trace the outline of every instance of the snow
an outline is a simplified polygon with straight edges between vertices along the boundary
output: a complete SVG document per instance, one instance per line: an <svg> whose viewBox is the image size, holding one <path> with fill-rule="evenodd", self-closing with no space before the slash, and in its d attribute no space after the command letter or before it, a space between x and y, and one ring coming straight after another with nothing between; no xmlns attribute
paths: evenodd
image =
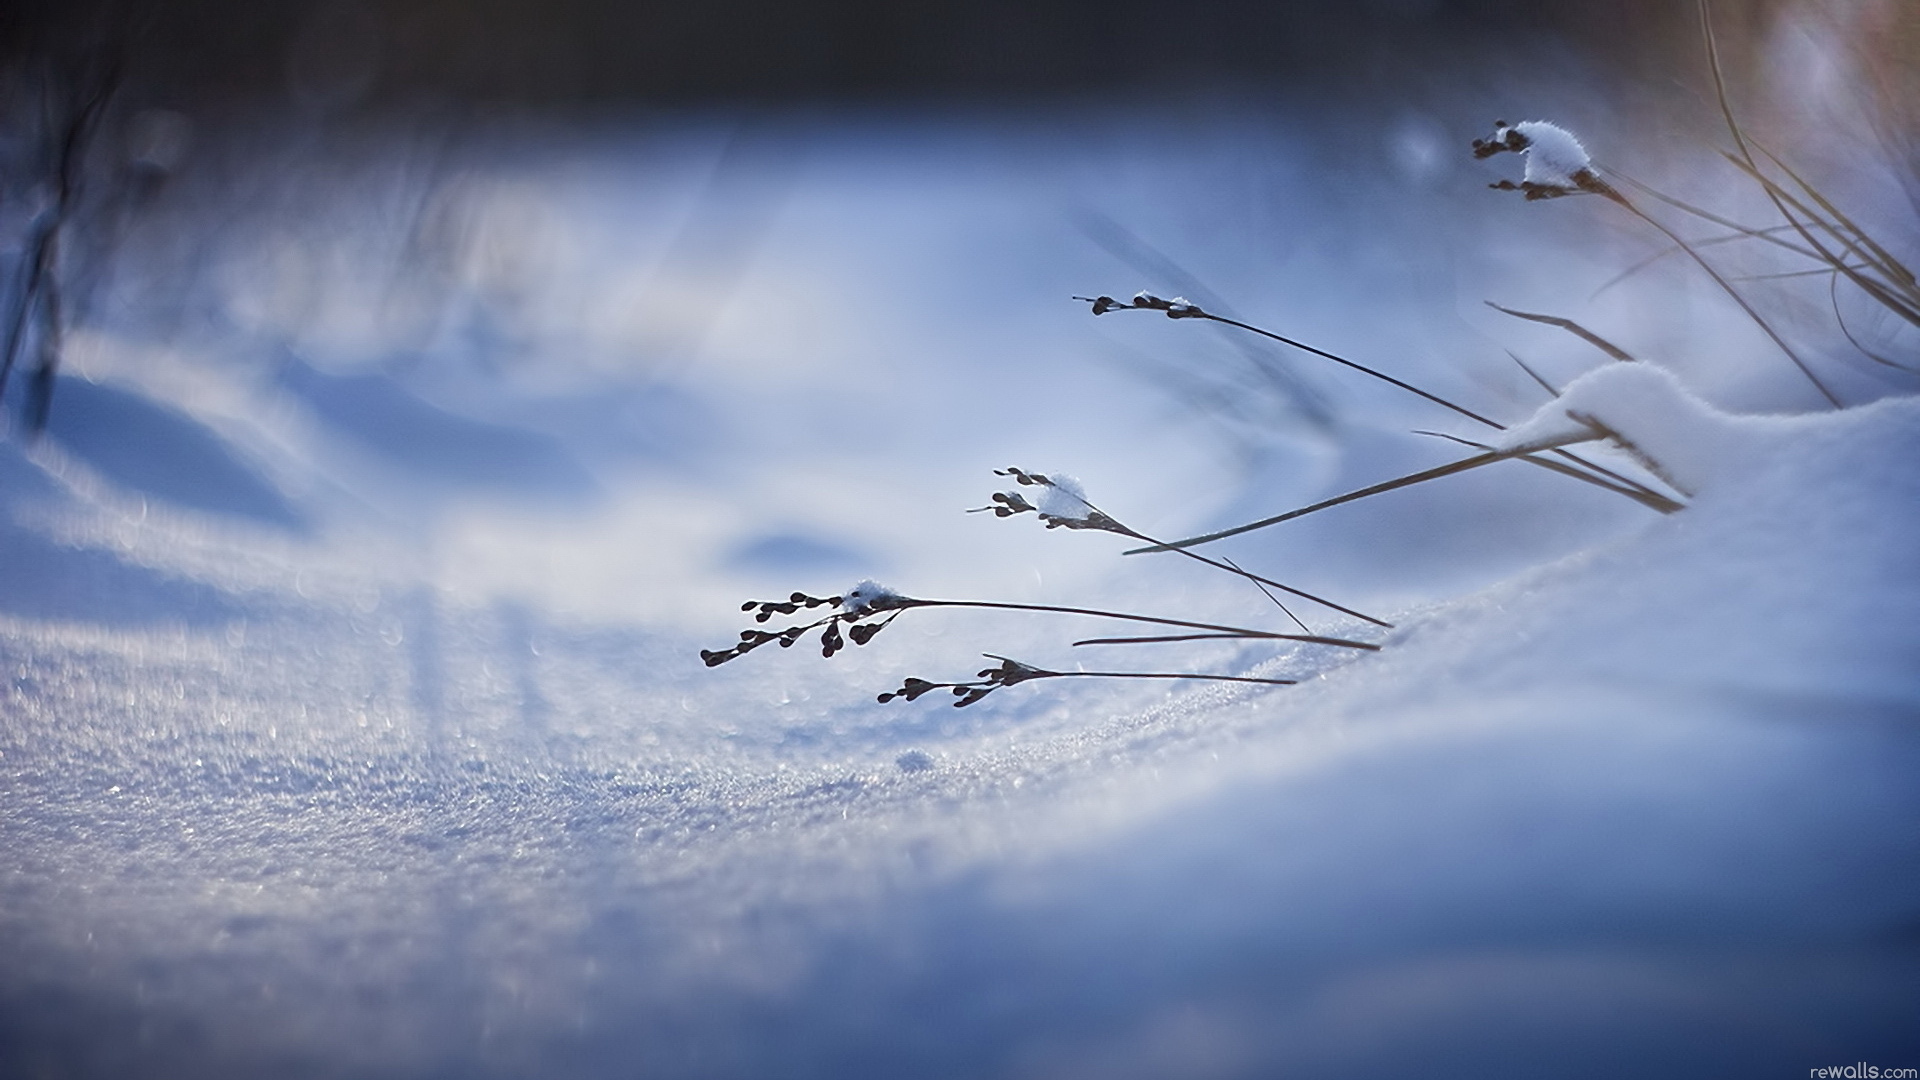
<svg viewBox="0 0 1920 1080"><path fill-rule="evenodd" d="M1671 372L1648 362L1621 362L1599 368L1575 380L1530 419L1503 432L1494 445L1503 451L1543 446L1604 433L1684 494L1701 492L1726 474L1754 470L1772 457L1791 452L1811 421L1808 417L1731 415L1716 409L1687 390Z"/></svg>
<svg viewBox="0 0 1920 1080"><path fill-rule="evenodd" d="M1803 387L1705 378L1740 359L1600 367L1548 402L1503 366L1459 374L1453 289L1428 304L1426 282L1482 256L1536 282L1539 252L1458 243L1559 226L1422 233L1410 223L1455 211L1445 191L1353 200L1294 162L1311 137L1253 159L1238 128L1168 156L1159 143L1193 124L1131 112L1085 148L1043 131L1045 150L823 135L744 268L672 264L674 231L631 205L681 207L709 183L709 159L653 141L532 178L471 173L457 187L506 232L540 220L552 281L455 245L446 278L482 281L429 321L366 302L376 252L388 226L329 219L323 200L207 240L208 287L173 324L154 315L170 263L123 271L105 324L81 334L44 444L0 449L0 1073L26 1075L1265 1076L1338 1069L1341 1075L1751 1075L1831 1061L1914 1062L1920 899L1920 401L1787 417L1725 407L1727 386L1789 402ZM1144 531L1181 536L1427 466L1446 449L1404 434L1449 419L1328 377L1340 448L1310 433L1220 449L1148 387L1085 355L1158 351L1197 373L1223 355L1197 322L1092 320L1059 298L1138 271L1091 253L1050 216L1065 196L1033 180L1082 171L1150 234L1185 236L1181 207L1288 208L1276 235L1194 224L1222 271L1298 304L1261 317L1522 421L1503 445L1585 433L1591 416L1694 495L1667 517L1514 461L1249 535L1231 557L1393 620L1382 652L1207 643L1175 658L1196 668L1300 679L1292 688L1172 687L1062 678L1008 689L969 709L872 700L904 677L966 678L987 648L1062 671L1149 662L1125 650L1067 647L1079 623L928 609L825 662L814 648L763 649L708 671L696 653L751 622L738 603L874 573L916 595L1095 604L1233 622L1275 613L1255 591L1166 556L1117 559L1113 536L1007 527L962 512L995 462L1078 462ZM1554 285L1585 289L1619 269L1604 243L1567 245ZM295 266L224 292L232 252ZM1582 450L1628 471L1634 461L1600 441ZM1244 406L1275 384L1221 383ZM633 296L673 300L629 323ZM821 297L866 296L859 320ZM891 595L869 578L842 605ZM359 216L380 201L342 180Z"/></svg>
<svg viewBox="0 0 1920 1080"><path fill-rule="evenodd" d="M1903 457L1920 444L1920 398L1897 398L1842 412L1789 417L1728 416L1683 393L1670 375L1644 364L1612 364L1578 380L1543 415L1585 405L1610 425L1620 420L1629 436L1692 483L1697 496L1689 506L1613 544L1602 545L1453 605L1440 619L1498 622L1500 642L1467 630L1474 679L1514 686L1607 678L1684 695L1740 685L1742 692L1879 702L1899 713L1920 702L1911 660L1920 648L1920 632L1905 615L1920 598L1920 561L1897 539L1920 507L1920 482ZM1522 666L1549 662L1558 674L1523 675Z"/></svg>
<svg viewBox="0 0 1920 1080"><path fill-rule="evenodd" d="M900 594L868 578L858 583L844 593L839 607L847 614L861 614L869 611L879 604L900 599Z"/></svg>
<svg viewBox="0 0 1920 1080"><path fill-rule="evenodd" d="M1574 176L1591 168L1591 158L1576 136L1555 124L1545 121L1523 121L1513 126L1529 143L1523 153L1525 160L1524 182L1571 189L1577 187Z"/></svg>
<svg viewBox="0 0 1920 1080"><path fill-rule="evenodd" d="M1085 521L1094 510L1087 499L1084 487L1078 479L1071 475L1057 472L1049 472L1045 474L1051 483L1041 487L1035 502L1036 509L1042 516L1070 521Z"/></svg>
<svg viewBox="0 0 1920 1080"><path fill-rule="evenodd" d="M1527 121L1513 125L1497 122L1491 139L1475 139L1472 144L1475 157L1481 158L1507 152L1517 152L1524 158L1525 167L1521 189L1526 191L1529 200L1593 189L1596 180L1589 156L1577 137L1557 125L1543 121ZM1493 186L1514 189L1510 181L1503 181Z"/></svg>

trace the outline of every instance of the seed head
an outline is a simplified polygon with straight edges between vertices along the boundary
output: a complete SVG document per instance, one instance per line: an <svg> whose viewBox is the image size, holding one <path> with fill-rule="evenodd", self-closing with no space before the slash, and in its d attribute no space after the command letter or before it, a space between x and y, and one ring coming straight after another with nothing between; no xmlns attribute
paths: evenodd
<svg viewBox="0 0 1920 1080"><path fill-rule="evenodd" d="M1590 157L1578 138L1566 129L1547 121L1526 121L1512 125L1497 120L1491 138L1473 140L1473 155L1479 160L1504 152L1520 153L1525 161L1525 171L1519 184L1505 179L1491 185L1495 190L1521 190L1529 201L1581 193L1605 193L1611 190L1593 169Z"/></svg>
<svg viewBox="0 0 1920 1080"><path fill-rule="evenodd" d="M1207 317L1207 313L1198 305L1192 303L1181 297L1165 299L1142 289L1129 301L1120 301L1106 295L1094 297L1076 296L1072 299L1090 303L1092 314L1098 315L1117 310L1158 310L1175 319Z"/></svg>
<svg viewBox="0 0 1920 1080"><path fill-rule="evenodd" d="M1012 467L995 471L996 475L1012 477L1020 486L1040 488L1031 498L1017 490L994 493L991 504L968 512L992 511L996 516L1005 517L1034 511L1048 528L1091 529L1132 535L1112 518L1091 504L1078 480L1066 474L1043 474Z"/></svg>
<svg viewBox="0 0 1920 1080"><path fill-rule="evenodd" d="M857 616L898 607L903 596L870 579L860 582L847 591L840 599L840 606L844 614Z"/></svg>

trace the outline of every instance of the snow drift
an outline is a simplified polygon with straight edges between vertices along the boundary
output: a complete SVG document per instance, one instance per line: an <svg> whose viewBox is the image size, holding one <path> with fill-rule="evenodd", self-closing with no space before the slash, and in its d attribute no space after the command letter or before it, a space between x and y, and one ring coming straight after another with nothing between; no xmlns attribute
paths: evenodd
<svg viewBox="0 0 1920 1080"><path fill-rule="evenodd" d="M1114 508L1181 499L1176 528L1240 502L1276 510L1336 478L1280 455L1237 474L1169 433L1161 400L1041 359L1096 330L1062 298L1113 267L1034 253L1081 250L1032 220L1040 189L964 183L971 169L1042 175L1017 153L996 164L974 147L878 153L850 138L794 193L764 261L805 273L748 275L731 321L700 300L709 383L671 388L612 374L626 322L587 342L575 308L536 302L614 280L626 187L503 185L551 214L581 205L570 266L391 365L370 360L388 341L326 342L352 319L272 319L271 274L247 277L255 338L210 358L95 341L46 445L0 455L0 1073L99 1076L1263 1076L1337 1068L1341 1075L1753 1075L1851 1061L1914 1065L1920 963L1920 403L1910 398L1808 417L1732 416L1690 396L1657 368L1615 364L1573 383L1514 438L1588 434L1587 415L1693 495L1667 518L1517 464L1495 466L1269 530L1276 543L1334 522L1307 550L1363 568L1431 546L1435 564L1490 546L1500 583L1398 612L1382 653L1247 649L1213 658L1302 684L1277 690L1016 687L972 708L871 703L902 675L971 670L974 646L1056 646L1059 628L926 620L833 660L768 650L711 672L687 623L605 613L710 603L756 535L815 544L827 587L869 571L911 592L1098 584L1087 537L964 518L994 464L1045 459L1080 469ZM1298 210L1299 255L1272 286L1329 340L1355 326L1380 353L1434 324L1331 297L1380 218L1431 210L1404 192L1318 211L1322 177L1255 159L1229 184ZM1384 288L1465 256L1409 225L1374 255ZM1410 444L1403 415L1369 401L1343 468L1371 471ZM541 561L596 605L569 616L529 589ZM1615 273L1608 248L1568 244L1554 280ZM690 418L709 443L626 432L638 415ZM901 156L935 182L907 199L872 176ZM825 279L866 301L860 318L814 319ZM890 254L876 270L811 245L850 236ZM562 372L511 367L529 340L578 361ZM1133 220L1181 203L1138 175L1102 166L1141 187ZM596 299L623 316L666 275ZM368 273L325 301L360 318ZM897 564L849 569L861 546L900 553ZM1007 409L1008 386L1069 408ZM979 329L982 307L1005 319L1007 342ZM471 351L499 366L462 379Z"/></svg>

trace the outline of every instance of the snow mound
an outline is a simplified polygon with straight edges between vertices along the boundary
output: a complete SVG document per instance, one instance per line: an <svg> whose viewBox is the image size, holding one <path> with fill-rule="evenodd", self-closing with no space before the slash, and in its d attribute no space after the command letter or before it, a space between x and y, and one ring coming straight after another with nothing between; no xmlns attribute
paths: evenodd
<svg viewBox="0 0 1920 1080"><path fill-rule="evenodd" d="M1669 373L1642 363L1620 363L1587 374L1503 440L1521 446L1598 423L1696 497L1689 507L1613 544L1603 545L1442 610L1433 627L1475 617L1491 620L1462 643L1475 681L1511 687L1607 675L1620 685L1687 686L1706 692L1872 695L1920 708L1920 561L1910 541L1920 509L1920 398L1891 399L1843 412L1792 416L1730 416L1689 395Z"/></svg>
<svg viewBox="0 0 1920 1080"><path fill-rule="evenodd" d="M1526 421L1503 432L1495 447L1509 451L1560 444L1574 439L1608 437L1639 458L1652 471L1684 493L1691 496L1729 475L1749 474L1817 429L1821 419L1807 416L1740 416L1722 412L1688 391L1671 372L1647 362L1621 362L1584 374Z"/></svg>
<svg viewBox="0 0 1920 1080"><path fill-rule="evenodd" d="M421 593L333 613L255 610L223 639L8 623L0 643L10 670L0 848L13 856L0 944L15 963L0 984L0 1035L70 1039L177 1074L259 1074L273 1061L307 1060L370 1076L523 1076L564 1060L576 1076L760 1076L972 1075L1118 1075L1137 1056L1157 1075L1267 1076L1337 1063L1355 1076L1402 1075L1414 1060L1445 1073L1532 1076L1541 1054L1486 1063L1489 1043L1605 1062L1604 1073L1760 1071L1779 1060L1907 1059L1920 965L1911 930L1919 907L1920 627L1920 399L1793 419L1725 417L1686 397L1657 369L1621 366L1596 373L1532 423L1551 434L1572 403L1619 423L1659 455L1696 424L1759 449L1699 451L1713 466L1688 509L1483 592L1406 618L1383 653L1335 661L1301 650L1271 660L1301 686L1125 698L1031 696L1007 724L968 728L949 709L806 708L816 662L779 669L762 699L730 698L754 682L705 679L676 644L582 635L510 611L462 614ZM881 597L867 581L845 603Z"/></svg>

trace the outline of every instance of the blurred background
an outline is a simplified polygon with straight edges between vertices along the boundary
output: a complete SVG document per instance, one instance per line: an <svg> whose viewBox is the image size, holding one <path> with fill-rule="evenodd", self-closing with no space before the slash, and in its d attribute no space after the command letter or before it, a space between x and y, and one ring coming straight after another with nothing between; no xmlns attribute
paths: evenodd
<svg viewBox="0 0 1920 1080"><path fill-rule="evenodd" d="M553 4L318 3L254 4L213 1L157 5L122 2L15 4L10 19L14 57L119 38L137 53L141 81L153 91L199 104L282 103L287 94L331 84L339 105L380 105L428 94L495 108L575 109L709 103L884 100L920 95L1002 96L1222 85L1250 81L1267 85L1372 63L1405 66L1410 53L1440 54L1503 37L1556 36L1606 60L1652 70L1675 58L1696 17L1690 8L1653 2L1627 3L1601 14L1587 5L1496 0L1379 0L1371 3L1264 5L1208 1L1177 12L1142 3L1116 3L1094 10L1067 4L820 3L679 5L582 0ZM1786 5L1777 2L1726 6L1723 13L1745 30L1766 23Z"/></svg>
<svg viewBox="0 0 1920 1080"><path fill-rule="evenodd" d="M1904 1047L1891 1020L1914 1001L1911 912L1871 923L1900 946L1810 946L1826 974L1692 930L1756 880L1589 875L1682 810L1709 822L1658 863L1677 874L1791 779L1792 739L1722 757L1738 693L1660 707L1697 726L1620 749L1593 733L1476 753L1396 737L1314 704L1269 727L1245 701L1109 686L1019 688L966 711L872 703L903 676L957 677L987 648L1066 668L1082 661L1058 626L966 618L912 622L836 661L769 650L709 673L695 650L733 641L743 599L834 593L869 576L914 595L1111 606L1238 623L1279 615L1243 584L1120 554L1117 541L978 515L1007 465L1077 474L1103 509L1155 536L1225 527L1459 456L1445 412L1320 360L1220 327L1120 311L1095 318L1074 296L1174 294L1387 371L1508 422L1604 357L1572 334L1498 314L1482 301L1574 318L1734 411L1809 412L1822 400L1755 327L1647 228L1587 198L1532 205L1486 186L1516 169L1467 151L1499 118L1559 121L1606 165L1745 222L1769 208L1714 152L1725 143L1694 4L1427 0L1274 3L316 2L20 0L0 14L0 239L10 355L0 462L0 639L10 669L0 801L0 1070L25 1075L1272 1075L1279 1063L1365 1060L1390 1073L1429 1051L1498 1070L1474 1055L1519 1008L1518 1047L1615 1047L1592 1066L1769 1061L1779 1048ZM1768 0L1713 9L1740 115L1897 250L1914 251L1920 20L1906 0ZM1225 552L1259 572L1397 620L1643 527L1646 509L1541 470L1478 472L1239 540ZM1850 404L1914 392L1914 377L1862 353L1911 351L1913 328L1739 244L1724 258ZM1912 787L1883 777L1850 817L1793 836L1804 856L1857 820L1910 821ZM1239 672L1275 655L1211 643L1165 663ZM1834 860L1868 878L1899 844L1872 830ZM1853 743L1811 755L1893 769L1910 750ZM1270 822L1283 842L1237 865L1238 821ZM1787 924L1827 943L1820 901L1791 899ZM1750 1050L1722 1059L1685 1035L1702 1022ZM1296 652L1278 670L1309 681L1340 661ZM1391 753L1336 777L1350 739ZM1766 1043L1780 1016L1810 1016L1800 1042ZM1203 910L1136 958L1124 943ZM1447 794L1436 840L1417 792ZM1366 628L1303 609L1316 633ZM1237 788L1254 759L1274 791Z"/></svg>
<svg viewBox="0 0 1920 1080"><path fill-rule="evenodd" d="M1670 257L1618 284L1608 280L1661 250L1652 233L1589 207L1523 207L1483 192L1492 173L1462 150L1500 114L1551 115L1586 135L1602 159L1703 198L1726 191L1732 174L1701 174L1715 126L1690 5L1382 2L1361 4L1147 6L838 5L22 4L8 14L7 212L13 296L27 296L42 248L56 305L18 306L19 359L8 397L71 474L206 526L253 525L321 549L346 528L398 542L443 584L601 618L722 627L734 593L836 588L848 574L887 574L944 593L1021 589L1051 573L1085 581L1082 553L951 516L984 497L991 468L1017 463L1082 473L1107 508L1148 530L1191 530L1446 448L1407 434L1427 408L1298 353L1202 328L1088 317L1071 295L1187 294L1508 417L1530 412L1539 392L1508 349L1562 379L1596 357L1577 340L1490 313L1482 299L1583 317L1684 367L1737 406L1806 407L1793 379L1736 358L1764 341L1737 318L1689 317L1701 281ZM1911 21L1900 6L1740 4L1720 12L1732 72L1751 123L1839 145L1823 174L1875 206L1904 204ZM1367 528L1375 552L1298 531L1307 576L1398 602L1494 575L1605 528L1605 502L1537 516L1531 479L1492 484L1419 530ZM1814 342L1868 398L1900 384L1821 325ZM1786 301L1824 318L1817 282Z"/></svg>

